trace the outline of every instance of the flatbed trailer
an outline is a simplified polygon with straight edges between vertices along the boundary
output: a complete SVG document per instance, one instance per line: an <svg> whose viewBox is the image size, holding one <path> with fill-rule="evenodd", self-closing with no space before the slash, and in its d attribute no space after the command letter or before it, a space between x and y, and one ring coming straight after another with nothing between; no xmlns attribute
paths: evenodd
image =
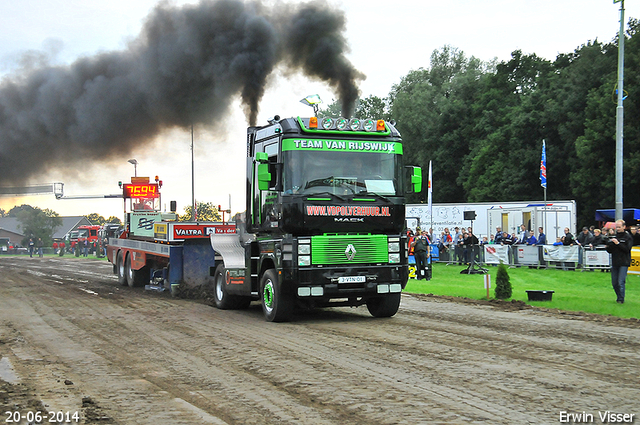
<svg viewBox="0 0 640 425"><path fill-rule="evenodd" d="M133 177L131 183L121 184L125 206L125 231L117 238L111 238L107 247L107 258L113 265L113 272L118 276L118 280L122 285L139 286L150 284L169 289L172 284L185 284L189 286L205 285L210 279L210 267L215 264L216 256L210 244L210 234L235 234L236 228L235 223L210 222L178 222L175 212L159 212L161 181L156 177L155 183L150 183L148 177Z"/></svg>
<svg viewBox="0 0 640 425"><path fill-rule="evenodd" d="M184 283L191 287L205 284L209 281L210 266L215 263L216 257L207 236L202 238L193 238L170 244L153 241L146 241L121 238L112 240L107 249L107 255L109 260L113 265L114 274L117 274L119 282L124 285L135 286L142 286L146 284L152 284L169 289L171 284L179 284Z"/></svg>

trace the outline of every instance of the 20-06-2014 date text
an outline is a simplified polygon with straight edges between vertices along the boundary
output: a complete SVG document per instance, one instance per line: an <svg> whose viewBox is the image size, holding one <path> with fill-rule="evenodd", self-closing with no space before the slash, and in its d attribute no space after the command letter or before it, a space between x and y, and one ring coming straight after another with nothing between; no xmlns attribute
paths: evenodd
<svg viewBox="0 0 640 425"><path fill-rule="evenodd" d="M44 411L39 411L22 413L18 411L7 411L3 413L5 414L4 423L7 424L11 423L14 424L20 424L23 420L29 423L40 423L45 424L49 423L53 424L76 423L80 422L80 416L79 412L63 411L52 412Z"/></svg>

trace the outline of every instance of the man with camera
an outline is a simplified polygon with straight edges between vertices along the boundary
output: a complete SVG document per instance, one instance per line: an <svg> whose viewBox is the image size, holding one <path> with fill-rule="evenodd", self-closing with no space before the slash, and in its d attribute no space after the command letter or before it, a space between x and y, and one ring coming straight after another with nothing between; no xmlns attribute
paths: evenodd
<svg viewBox="0 0 640 425"><path fill-rule="evenodd" d="M626 279L628 268L631 263L631 251L633 244L633 238L625 229L625 220L617 220L615 224L616 235L610 237L606 245L606 249L611 255L611 271L612 285L616 294L618 303L624 304Z"/></svg>
<svg viewBox="0 0 640 425"><path fill-rule="evenodd" d="M427 253L429 249L429 244L430 242L427 236L427 231L422 231L420 235L415 238L412 244L414 251L414 256L416 263L416 274L418 281L424 278L426 274L425 270L427 266Z"/></svg>

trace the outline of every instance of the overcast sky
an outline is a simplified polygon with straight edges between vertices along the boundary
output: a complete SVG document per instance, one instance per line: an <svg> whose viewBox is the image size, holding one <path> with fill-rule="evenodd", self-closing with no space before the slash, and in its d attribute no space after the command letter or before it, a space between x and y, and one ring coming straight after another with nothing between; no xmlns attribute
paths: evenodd
<svg viewBox="0 0 640 425"><path fill-rule="evenodd" d="M352 50L347 57L368 78L360 84L362 98L373 94L384 98L396 83L412 69L428 68L431 51L449 45L483 60L508 60L511 52L517 49L552 60L560 53L568 53L590 40L611 41L619 29L619 5L610 0L482 0L420 1L334 0L328 4L344 11L347 18L346 37ZM128 41L136 38L148 13L159 2L151 0L91 0L23 0L19 2L0 0L0 76L15 79L21 59L27 51L44 53L52 65L64 66L83 56L92 56L100 52L124 50ZM142 146L132 154L109 162L78 164L70 158L70 168L86 171L75 175L60 170L33 179L32 184L64 182L65 195L114 194L119 192L118 180L127 181L133 174L133 166L126 162L132 157L138 160L138 175L160 176L164 183L162 203L168 205L170 200L177 200L179 213L191 200L191 136L188 130L177 129L159 136L154 144ZM200 128L195 130L196 178L195 191L197 200L227 206L231 195L233 213L244 210L244 189L246 122L238 101L225 121L212 124L213 130L206 132ZM258 123L263 125L270 116L308 116L312 110L298 102L305 95L319 93L326 103L337 97L326 85L302 77L275 72L261 104ZM0 207L6 210L23 203L54 210L63 215L81 215L96 212L106 217L116 215L122 218L122 201L112 199L96 200L55 200L51 194L28 198L0 198ZM640 1L626 1L625 19L640 18ZM196 1L174 1L176 7ZM283 14L287 8L280 6Z"/></svg>

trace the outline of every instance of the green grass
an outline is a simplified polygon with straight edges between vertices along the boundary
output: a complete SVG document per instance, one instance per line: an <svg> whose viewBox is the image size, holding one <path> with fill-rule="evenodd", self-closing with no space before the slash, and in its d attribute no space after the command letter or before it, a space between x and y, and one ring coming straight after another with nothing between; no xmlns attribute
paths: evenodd
<svg viewBox="0 0 640 425"><path fill-rule="evenodd" d="M628 318L640 318L640 275L627 275L625 301L623 305L616 303L616 296L611 284L611 274L598 271L567 271L552 269L532 269L524 268L509 268L508 271L513 290L512 300L520 300L530 305L569 311L579 311ZM410 279L404 292L412 293L442 295L478 299L486 299L483 274L459 274L466 267L436 263L433 266L433 275L430 281ZM526 290L554 290L552 301L540 302L529 302ZM490 297L494 299L497 267L488 266L491 282Z"/></svg>

